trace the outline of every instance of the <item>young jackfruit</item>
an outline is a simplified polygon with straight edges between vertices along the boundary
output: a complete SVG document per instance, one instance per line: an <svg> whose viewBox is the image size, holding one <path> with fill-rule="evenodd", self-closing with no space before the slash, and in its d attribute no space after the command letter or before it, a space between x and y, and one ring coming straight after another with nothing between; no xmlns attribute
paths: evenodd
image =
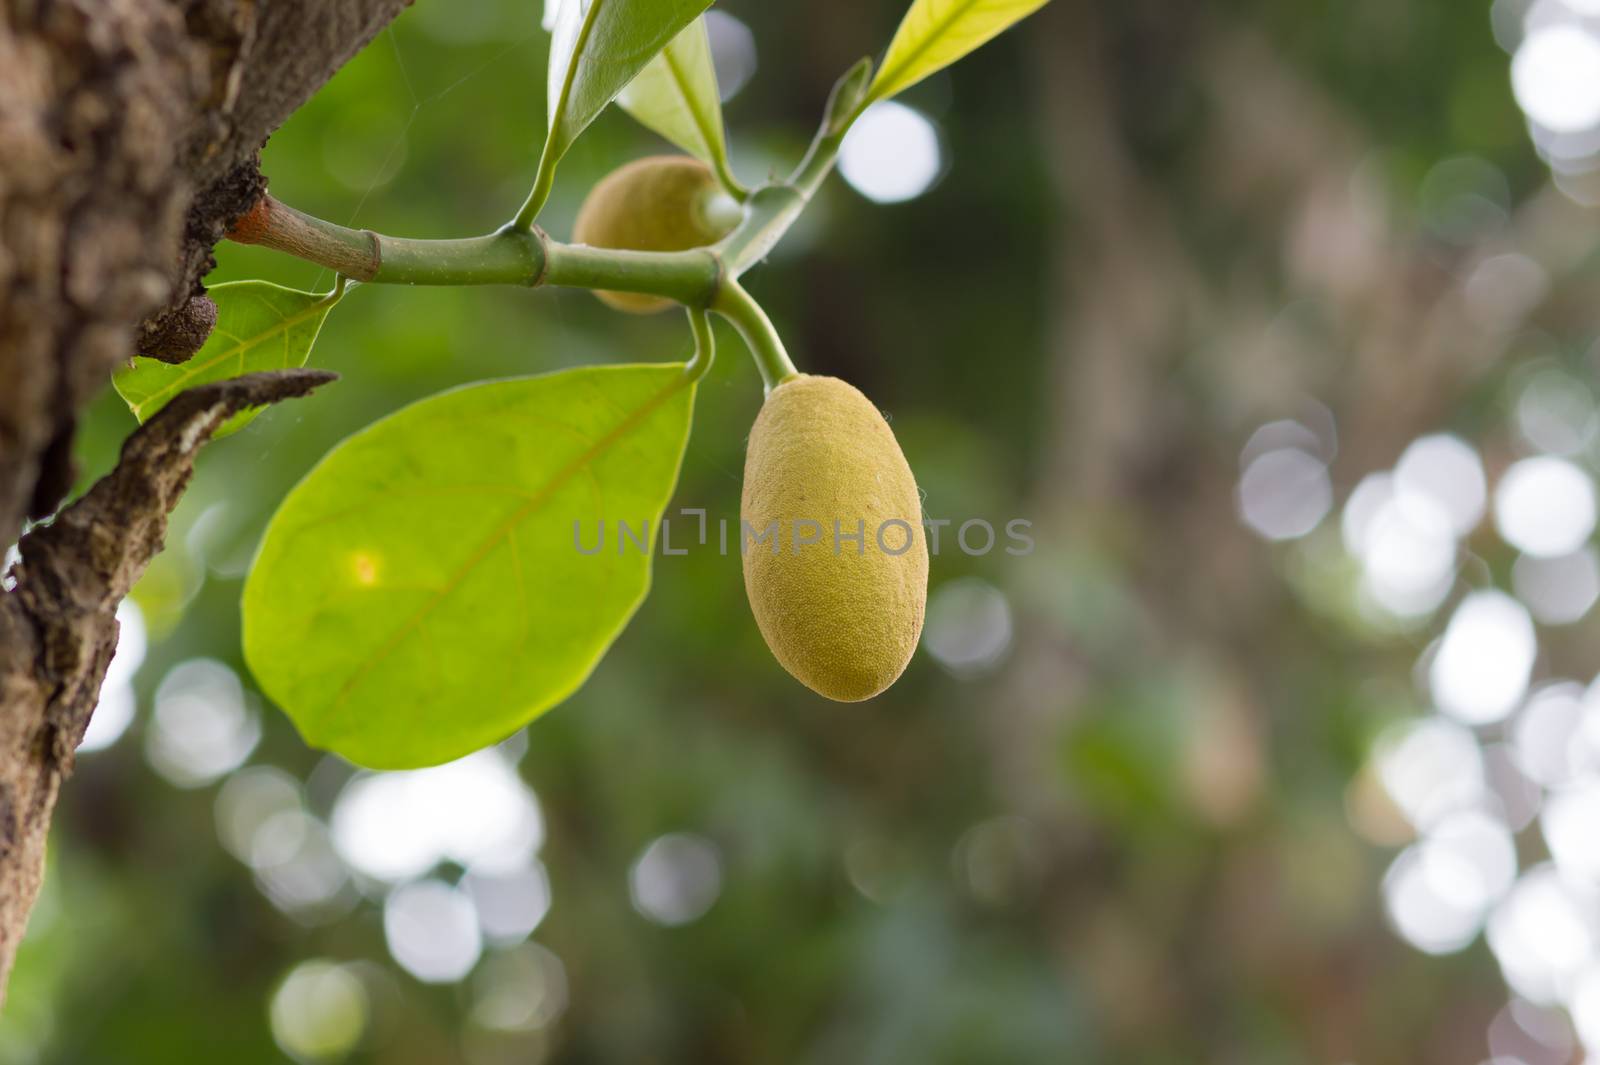
<svg viewBox="0 0 1600 1065"><path fill-rule="evenodd" d="M758 626L777 659L793 676L818 693L836 701L859 701L878 695L900 676L914 651L924 622L928 558L919 494L913 475L887 422L864 394L838 378L799 374L771 391L749 436L741 501L741 548L746 589Z"/></svg>
<svg viewBox="0 0 1600 1065"><path fill-rule="evenodd" d="M731 229L735 219L729 212L716 210L723 195L712 171L702 161L686 156L656 156L636 160L613 171L592 188L581 205L574 228L574 241L594 247L643 251L679 251L715 243ZM635 313L650 313L667 308L672 302L664 297L637 293L596 291L597 297L614 308Z"/></svg>

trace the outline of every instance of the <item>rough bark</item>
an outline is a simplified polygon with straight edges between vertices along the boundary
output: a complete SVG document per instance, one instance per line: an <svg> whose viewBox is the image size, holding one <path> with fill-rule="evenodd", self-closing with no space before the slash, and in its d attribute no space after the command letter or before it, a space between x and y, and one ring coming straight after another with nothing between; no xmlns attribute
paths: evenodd
<svg viewBox="0 0 1600 1065"><path fill-rule="evenodd" d="M190 479L196 454L223 420L244 409L303 395L336 375L305 369L252 374L183 392L126 441L117 468L49 523L36 526L22 538L13 591L0 598L0 640L10 652L0 656L0 912L0 987L6 979L39 886L49 820L61 781L72 769L74 752L88 724L117 641L116 608L162 545L168 516Z"/></svg>
<svg viewBox="0 0 1600 1065"><path fill-rule="evenodd" d="M70 447L78 413L134 349L180 362L203 342L215 315L200 285L216 241L264 188L255 157L268 134L410 1L387 0L0 0L0 547L18 540L26 517L44 517L55 507L74 479ZM49 787L0 796L0 974L6 971L25 919L39 852L17 842L44 838L57 782L68 766L45 708L67 699L86 719L110 652L116 596L70 586L89 571L66 549L30 561L16 588L0 595L0 782L54 775ZM131 535L162 519L176 495L152 491L142 496L142 508L92 511L101 537L152 552L159 542ZM84 613L46 648L21 604L46 584Z"/></svg>

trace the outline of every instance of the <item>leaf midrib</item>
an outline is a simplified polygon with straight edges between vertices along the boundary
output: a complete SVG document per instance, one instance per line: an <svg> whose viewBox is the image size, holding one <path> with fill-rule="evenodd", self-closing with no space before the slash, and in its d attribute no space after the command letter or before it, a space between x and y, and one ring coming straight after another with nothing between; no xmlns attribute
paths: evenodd
<svg viewBox="0 0 1600 1065"><path fill-rule="evenodd" d="M329 718L344 704L358 683L392 654L427 618L483 561L508 536L572 478L662 406L683 388L692 386L694 382L684 374L678 374L663 388L583 452L559 470L523 504L486 537L431 599L411 615L371 657L360 664L341 686L327 710Z"/></svg>
<svg viewBox="0 0 1600 1065"><path fill-rule="evenodd" d="M695 127L700 136L707 155L714 157L719 154L716 141L714 141L710 116L702 114L700 109L695 106L694 97L690 90L689 79L678 63L672 42L661 52L670 74L677 87L680 95Z"/></svg>
<svg viewBox="0 0 1600 1065"><path fill-rule="evenodd" d="M579 59L585 48L600 11L606 4L606 0L593 0L575 39L563 78L562 89L550 118L549 140L554 141L558 120L569 118L568 111L572 90L575 83Z"/></svg>
<svg viewBox="0 0 1600 1065"><path fill-rule="evenodd" d="M888 87L897 79L919 58L929 50L949 29L956 22L985 0L956 0L955 5L950 8L947 16L934 22L936 29L926 35L921 43L912 47L910 51L894 70L893 77L888 76L891 68L883 68L875 80L880 86ZM891 42L890 49L892 53L894 42ZM872 98L882 98L877 93Z"/></svg>

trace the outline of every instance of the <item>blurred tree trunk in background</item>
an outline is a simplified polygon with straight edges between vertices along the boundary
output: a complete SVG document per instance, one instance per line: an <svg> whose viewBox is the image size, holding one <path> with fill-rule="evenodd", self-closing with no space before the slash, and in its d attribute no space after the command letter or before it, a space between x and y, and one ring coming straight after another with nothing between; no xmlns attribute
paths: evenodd
<svg viewBox="0 0 1600 1065"><path fill-rule="evenodd" d="M1584 231L1581 209L1547 187L1484 246L1441 247L1386 201L1362 126L1257 34L1214 5L1053 3L1029 29L1040 90L1040 143L1049 156L1064 222L1055 240L1053 380L1045 397L1052 431L1032 505L1043 542L1073 544L1072 573L1119 572L1134 599L1075 629L1070 605L1018 590L1017 655L995 690L990 752L994 788L1031 817L1044 858L1040 898L1066 982L1086 988L1116 1060L1238 1060L1241 1033L1274 1012L1292 1019L1283 1060L1453 1062L1483 1057L1483 1032L1503 993L1494 983L1407 1014L1410 1031L1375 1024L1373 1001L1404 992L1408 967L1443 964L1416 953L1372 918L1377 895L1352 860L1317 847L1360 848L1339 808L1324 812L1333 830L1321 838L1266 804L1284 790L1264 776L1334 736L1327 719L1336 685L1352 686L1375 670L1284 600L1290 593L1266 546L1238 518L1239 448L1258 425L1312 410L1332 416L1327 443L1337 484L1392 464L1409 440L1440 428L1525 325L1529 304L1464 295L1473 265L1553 227ZM1185 746L1170 756L1169 800L1214 849L1171 838L1106 837L1061 769L1063 727L1122 712L1161 683L1175 684ZM1083 590L1059 577L1061 556L1030 558L1016 589ZM1288 672L1328 669L1330 706L1281 705L1307 684ZM1281 856L1299 849L1304 870L1358 869L1350 881L1306 885ZM1285 308L1314 307L1321 327L1296 330ZM1322 899L1322 918L1351 934L1306 931ZM1221 218L1228 220L1222 248L1206 246ZM1322 646L1326 662L1308 662L1305 648Z"/></svg>
<svg viewBox="0 0 1600 1065"><path fill-rule="evenodd" d="M216 313L200 286L215 243L264 188L255 157L266 136L404 7L409 0L263 0L80 0L6 0L0 7L0 546L17 542L25 518L49 516L74 481L70 448L78 414L134 349L180 362L203 343ZM51 809L116 644L116 603L159 546L166 509L176 501L191 456L174 451L172 470L146 470L162 483L128 476L116 504L78 515L90 525L77 540L61 534L46 551L42 529L24 540L16 588L0 590L0 988L7 974L37 889Z"/></svg>

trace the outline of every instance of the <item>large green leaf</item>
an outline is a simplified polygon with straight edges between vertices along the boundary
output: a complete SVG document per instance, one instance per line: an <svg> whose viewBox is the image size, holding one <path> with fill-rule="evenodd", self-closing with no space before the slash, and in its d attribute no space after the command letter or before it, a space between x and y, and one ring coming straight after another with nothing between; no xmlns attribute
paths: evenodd
<svg viewBox="0 0 1600 1065"><path fill-rule="evenodd" d="M200 384L260 371L304 366L326 316L342 295L342 287L325 294L301 292L262 281L243 281L214 285L207 291L217 306L217 320L211 334L198 353L182 364L171 364L150 358L136 357L132 366L113 374L113 385L142 424L179 393ZM251 409L234 416L213 435L217 438L236 431L260 413Z"/></svg>
<svg viewBox="0 0 1600 1065"><path fill-rule="evenodd" d="M417 402L340 443L290 494L271 521L243 592L244 655L262 688L288 713L308 742L375 769L439 764L498 740L568 696L584 681L648 592L653 532L673 490L691 422L694 383L681 363L588 368L470 386ZM619 520L643 534L647 550L617 536ZM599 554L578 551L579 522L585 551L592 551L602 520L607 538Z"/></svg>
<svg viewBox="0 0 1600 1065"><path fill-rule="evenodd" d="M866 102L888 98L968 54L1019 20L1042 7L1048 0L914 0L896 33L869 91Z"/></svg>
<svg viewBox="0 0 1600 1065"><path fill-rule="evenodd" d="M548 73L548 129L536 181L522 215L535 217L548 195L556 164L581 133L672 39L711 4L711 0L562 0L552 31Z"/></svg>
<svg viewBox="0 0 1600 1065"><path fill-rule="evenodd" d="M722 172L726 166L726 143L717 81L704 19L700 17L678 34L618 96L618 103L639 122Z"/></svg>

